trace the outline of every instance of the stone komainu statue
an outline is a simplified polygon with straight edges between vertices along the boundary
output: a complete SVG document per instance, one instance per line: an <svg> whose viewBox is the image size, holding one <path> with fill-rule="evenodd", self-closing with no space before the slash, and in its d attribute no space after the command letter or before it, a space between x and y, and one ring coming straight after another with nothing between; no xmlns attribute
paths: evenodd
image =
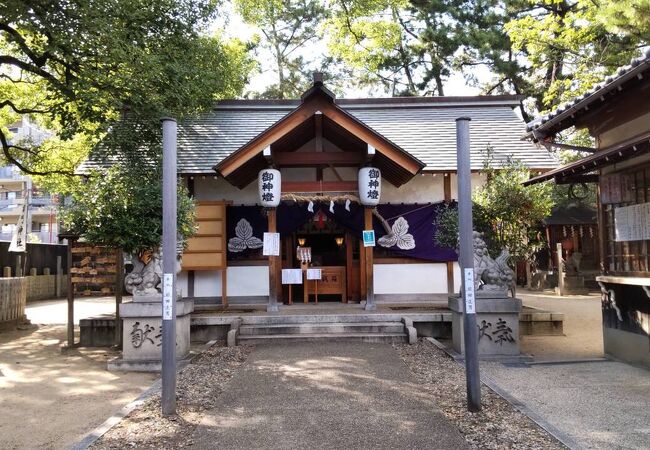
<svg viewBox="0 0 650 450"><path fill-rule="evenodd" d="M492 259L489 255L487 245L483 239L481 233L475 231L473 234L474 246L474 268L475 272L474 276L475 290L479 292L497 292L502 291L506 296L509 290L514 298L516 294L516 277L514 271L508 266L509 252L504 248L501 253L496 259Z"/></svg>

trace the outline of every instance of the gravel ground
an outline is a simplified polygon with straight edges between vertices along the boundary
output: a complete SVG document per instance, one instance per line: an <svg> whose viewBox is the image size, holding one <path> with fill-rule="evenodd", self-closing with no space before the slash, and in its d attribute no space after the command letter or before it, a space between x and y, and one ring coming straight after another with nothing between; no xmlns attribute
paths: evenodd
<svg viewBox="0 0 650 450"><path fill-rule="evenodd" d="M565 447L554 438L484 385L481 388L482 411L478 413L469 413L466 408L466 391L464 367L428 341L420 339L416 345L398 345L394 346L406 364L416 376L416 378L433 397L435 402L442 410L445 416L457 425L460 431L472 447L478 449L560 449Z"/></svg>
<svg viewBox="0 0 650 450"><path fill-rule="evenodd" d="M90 449L120 449L127 448L154 449L190 447L193 443L191 436L200 420L202 413L215 406L215 401L235 372L245 361L251 351L251 347L243 346L229 348L220 343L205 351L179 374L177 389L177 416L167 418L162 416L160 409L160 394L156 394L103 436Z"/></svg>

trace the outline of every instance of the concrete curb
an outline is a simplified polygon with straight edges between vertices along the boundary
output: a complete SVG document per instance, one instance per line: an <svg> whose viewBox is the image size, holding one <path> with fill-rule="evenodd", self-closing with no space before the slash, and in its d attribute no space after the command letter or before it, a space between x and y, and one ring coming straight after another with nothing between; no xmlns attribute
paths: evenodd
<svg viewBox="0 0 650 450"><path fill-rule="evenodd" d="M538 414L531 409L524 403L515 398L502 388L493 380L484 374L481 374L481 382L495 393L501 397L510 404L517 410L526 416L546 431L566 447L572 450L580 450L583 448L575 441L565 433L549 423ZM433 338L424 338L435 346L444 351L458 363L462 365L462 361L457 360L450 355L447 348L440 342Z"/></svg>
<svg viewBox="0 0 650 450"><path fill-rule="evenodd" d="M132 412L144 403L150 397L161 392L161 378L157 378L154 383L134 400L126 405L79 441L71 446L69 450L86 450L111 429L118 424ZM188 363L179 368L177 373L181 373L196 357L217 343L217 340L212 340L207 343L196 353L190 357Z"/></svg>

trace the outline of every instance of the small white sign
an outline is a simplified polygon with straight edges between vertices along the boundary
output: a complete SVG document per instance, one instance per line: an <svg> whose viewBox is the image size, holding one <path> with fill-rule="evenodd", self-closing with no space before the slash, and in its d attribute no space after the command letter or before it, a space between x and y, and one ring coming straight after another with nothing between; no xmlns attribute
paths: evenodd
<svg viewBox="0 0 650 450"><path fill-rule="evenodd" d="M476 314L475 301L474 278L474 268L464 268L464 285L465 307L465 312L469 314Z"/></svg>
<svg viewBox="0 0 650 450"><path fill-rule="evenodd" d="M280 256L280 234L271 232L265 232L263 236L263 256Z"/></svg>
<svg viewBox="0 0 650 450"><path fill-rule="evenodd" d="M282 284L302 284L302 269L282 269Z"/></svg>
<svg viewBox="0 0 650 450"><path fill-rule="evenodd" d="M307 280L321 280L322 278L322 271L321 269L309 268L311 269L307 269Z"/></svg>
<svg viewBox="0 0 650 450"><path fill-rule="evenodd" d="M163 312L163 320L173 320L173 273L164 273L163 276L163 299L162 304Z"/></svg>

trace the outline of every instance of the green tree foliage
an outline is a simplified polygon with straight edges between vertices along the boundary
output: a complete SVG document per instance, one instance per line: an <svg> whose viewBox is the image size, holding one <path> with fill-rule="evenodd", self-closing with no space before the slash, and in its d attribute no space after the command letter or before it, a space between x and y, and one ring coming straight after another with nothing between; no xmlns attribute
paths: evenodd
<svg viewBox="0 0 650 450"><path fill-rule="evenodd" d="M444 82L450 73L452 57L461 44L462 30L460 26L458 2L431 0L399 1L379 0L338 0L332 2L331 15L325 26L329 49L333 55L354 69L358 85L382 84L385 90L393 95L444 95Z"/></svg>
<svg viewBox="0 0 650 450"><path fill-rule="evenodd" d="M234 0L235 6L245 22L256 27L260 30L259 44L263 50L270 53L273 58L272 64L274 73L277 77L276 81L263 92L257 94L263 98L273 98L282 99L299 97L306 89L310 82L309 72L314 60L304 53L305 48L314 44L318 37L318 26L324 19L326 15L326 10L323 2L319 0ZM324 61L319 61L320 66L326 65Z"/></svg>
<svg viewBox="0 0 650 450"><path fill-rule="evenodd" d="M474 229L483 233L486 242L493 257L499 254L502 249L507 249L514 261L533 261L535 253L544 247L544 238L538 230L542 220L549 216L553 206L552 185L541 184L525 187L521 184L530 177L529 170L520 163L510 159L500 162L492 160L492 153L488 150L483 172L487 182L473 193L473 213ZM451 208L443 213L438 225L438 230L435 240L440 245L454 247L458 237L458 218L456 209Z"/></svg>
<svg viewBox="0 0 650 450"><path fill-rule="evenodd" d="M512 45L512 50L524 57L527 63L525 67L529 89L526 93L535 99L535 108L540 111L551 109L560 103L581 94L618 67L625 64L638 52L639 40L630 34L612 33L603 24L600 18L606 8L615 2L608 0L603 1L583 0L509 0L506 4L512 18L504 26Z"/></svg>
<svg viewBox="0 0 650 450"><path fill-rule="evenodd" d="M119 247L128 253L136 253L142 250L156 248L161 244L162 228L162 179L160 170L140 169L135 166L127 166L118 164L105 171L92 173L84 182L83 189L75 189L70 192L72 202L62 208L60 216L65 229L83 236L89 243ZM178 234L183 240L195 233L194 205L185 188L179 184L178 191Z"/></svg>
<svg viewBox="0 0 650 450"><path fill-rule="evenodd" d="M612 32L619 32L633 36L640 41L647 44L650 40L650 0L620 0L607 2L602 6L598 17L601 22L606 28Z"/></svg>
<svg viewBox="0 0 650 450"><path fill-rule="evenodd" d="M167 115L182 117L209 108L215 99L237 95L243 88L250 65L244 46L238 42L224 42L220 37L205 35L207 23L215 17L217 4L212 0L74 0L59 2L44 0L5 0L0 12L0 139L5 159L29 173L69 172L109 128L125 130L104 141L102 148L108 154L124 154L135 149L155 159L157 150L144 144L156 141L159 118ZM57 134L56 142L37 147L28 142L11 142L6 126L22 114L28 114ZM68 157L69 166L55 157L68 142L82 153ZM137 142L130 141L135 134Z"/></svg>

